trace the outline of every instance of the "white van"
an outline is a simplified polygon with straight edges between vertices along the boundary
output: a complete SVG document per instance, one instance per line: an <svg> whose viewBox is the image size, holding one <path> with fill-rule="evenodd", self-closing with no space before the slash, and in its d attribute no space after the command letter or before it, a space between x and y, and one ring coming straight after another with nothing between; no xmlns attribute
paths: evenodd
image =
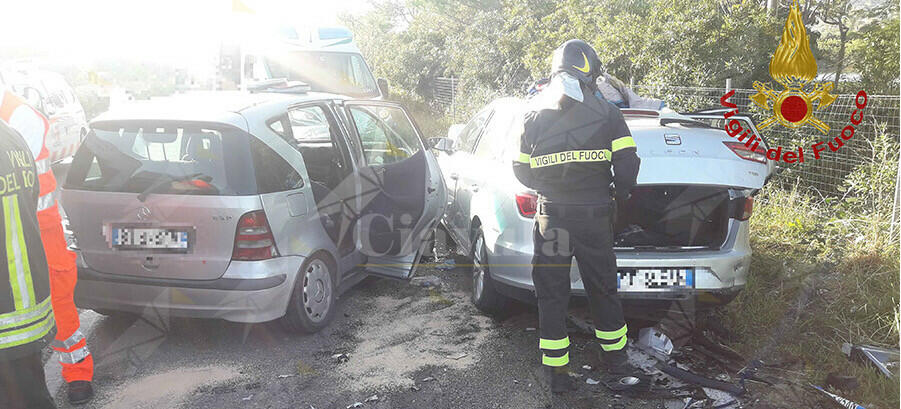
<svg viewBox="0 0 901 409"><path fill-rule="evenodd" d="M387 94L387 81L382 79L376 80L357 46L353 41L353 34L345 27L318 27L307 29L300 29L289 26L283 26L277 29L272 41L265 41L260 44L244 44L243 67L238 74L232 65L232 74L243 75L244 85L251 86L256 82L285 78L290 81L300 81L309 85L312 92L324 92L349 96L355 98L380 99ZM243 57L239 55L235 60L240 61ZM240 48L231 51L240 53Z"/></svg>

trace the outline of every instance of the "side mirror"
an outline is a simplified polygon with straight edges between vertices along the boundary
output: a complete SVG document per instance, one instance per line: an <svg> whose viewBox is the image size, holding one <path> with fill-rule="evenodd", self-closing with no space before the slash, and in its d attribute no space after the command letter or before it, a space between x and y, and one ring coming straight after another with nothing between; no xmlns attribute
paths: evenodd
<svg viewBox="0 0 901 409"><path fill-rule="evenodd" d="M378 78L377 81L377 85L383 97L387 97L390 93L389 84L388 80L384 78Z"/></svg>
<svg viewBox="0 0 901 409"><path fill-rule="evenodd" d="M465 124L454 124L449 127L448 131L447 138L452 140L456 140L460 133L463 129L465 126Z"/></svg>
<svg viewBox="0 0 901 409"><path fill-rule="evenodd" d="M450 153L454 152L454 147L455 143L452 139L441 137L436 137L428 139L429 147L443 152Z"/></svg>

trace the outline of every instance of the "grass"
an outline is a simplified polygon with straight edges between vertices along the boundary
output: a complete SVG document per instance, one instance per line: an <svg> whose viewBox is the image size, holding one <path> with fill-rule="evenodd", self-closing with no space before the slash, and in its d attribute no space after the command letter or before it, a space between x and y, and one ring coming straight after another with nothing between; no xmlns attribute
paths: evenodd
<svg viewBox="0 0 901 409"><path fill-rule="evenodd" d="M797 359L805 381L824 386L824 379L829 372L858 377L861 387L854 391L842 391L838 394L869 408L896 408L900 405L897 367L895 381L888 379L874 369L847 360L840 350L843 342L879 345L898 349L899 331L899 251L897 233L891 238L889 223L890 212L870 209L848 209L832 201L820 199L796 186L785 187L767 187L758 197L757 207L751 221L752 246L754 253L749 280L745 289L722 313L724 322L737 336L737 348L751 357L760 353L786 316L793 319L784 335L771 352L780 357ZM805 288L809 289L807 302L799 306L800 295Z"/></svg>

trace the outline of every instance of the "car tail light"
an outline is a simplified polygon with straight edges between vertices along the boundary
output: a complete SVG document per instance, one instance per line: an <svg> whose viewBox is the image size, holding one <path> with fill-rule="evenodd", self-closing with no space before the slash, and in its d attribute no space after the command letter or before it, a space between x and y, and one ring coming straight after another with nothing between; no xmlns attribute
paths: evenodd
<svg viewBox="0 0 901 409"><path fill-rule="evenodd" d="M278 252L276 248L274 238L272 234L264 211L259 210L251 212L245 214L239 219L235 239L235 243L232 258L233 260L250 261L270 259L278 256Z"/></svg>
<svg viewBox="0 0 901 409"><path fill-rule="evenodd" d="M766 163L767 159L765 149L758 147L754 150L740 142L727 141L723 143L738 156L743 159L760 163Z"/></svg>
<svg viewBox="0 0 901 409"><path fill-rule="evenodd" d="M753 197L749 196L736 199L737 204L734 208L734 212L733 217L738 220L742 221L747 220L751 217L753 208Z"/></svg>
<svg viewBox="0 0 901 409"><path fill-rule="evenodd" d="M526 192L515 194L515 198L519 212L522 216L530 218L534 217L537 211L537 197L534 193Z"/></svg>

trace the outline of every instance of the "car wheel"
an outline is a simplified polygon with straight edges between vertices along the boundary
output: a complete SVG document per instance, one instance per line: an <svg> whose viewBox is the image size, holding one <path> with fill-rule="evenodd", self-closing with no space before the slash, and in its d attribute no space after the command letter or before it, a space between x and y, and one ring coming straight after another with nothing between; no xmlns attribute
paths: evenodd
<svg viewBox="0 0 901 409"><path fill-rule="evenodd" d="M492 315L497 315L505 311L509 304L509 299L496 290L496 284L490 275L490 267L487 259L488 253L483 234L481 230L477 230L473 242L471 258L472 261L471 266L472 290L471 299L473 303L479 310Z"/></svg>
<svg viewBox="0 0 901 409"><path fill-rule="evenodd" d="M336 295L334 279L336 267L330 261L319 255L314 255L307 259L302 266L298 275L286 314L282 320L283 325L291 332L308 333L314 333L326 327L334 315Z"/></svg>

